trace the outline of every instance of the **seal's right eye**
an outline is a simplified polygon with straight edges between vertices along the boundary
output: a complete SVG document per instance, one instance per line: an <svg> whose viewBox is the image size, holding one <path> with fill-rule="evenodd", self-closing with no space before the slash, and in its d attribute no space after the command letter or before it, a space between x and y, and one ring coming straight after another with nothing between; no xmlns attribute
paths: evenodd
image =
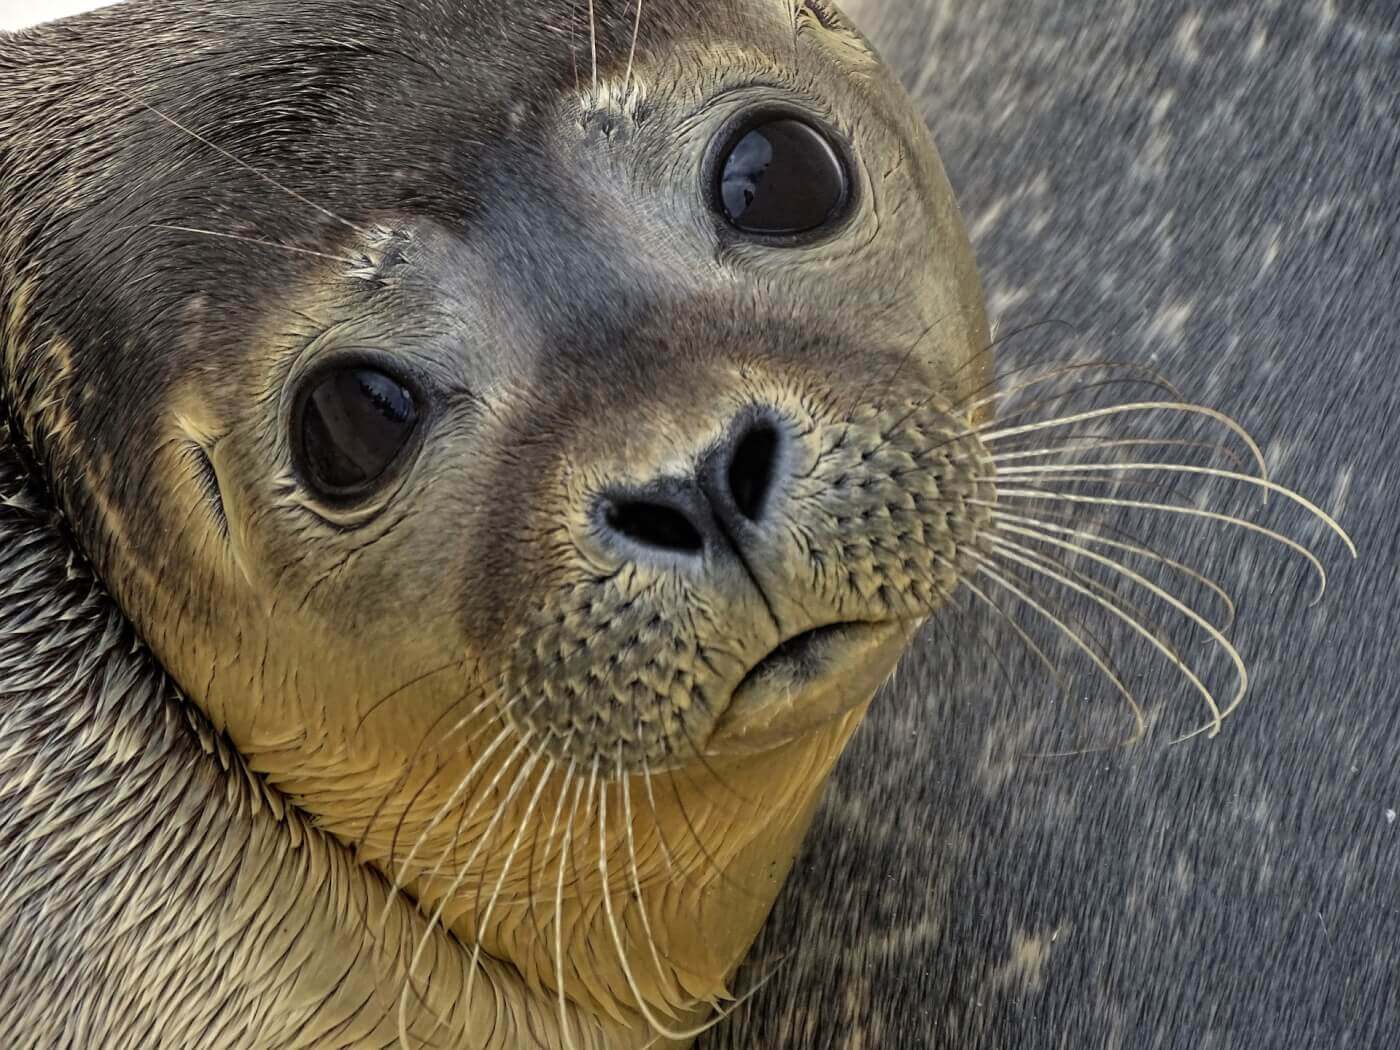
<svg viewBox="0 0 1400 1050"><path fill-rule="evenodd" d="M297 449L303 479L321 495L335 500L364 495L389 469L409 443L420 417L414 396L406 386L385 372L366 367L345 367L326 372L315 379L304 396L299 416Z"/></svg>

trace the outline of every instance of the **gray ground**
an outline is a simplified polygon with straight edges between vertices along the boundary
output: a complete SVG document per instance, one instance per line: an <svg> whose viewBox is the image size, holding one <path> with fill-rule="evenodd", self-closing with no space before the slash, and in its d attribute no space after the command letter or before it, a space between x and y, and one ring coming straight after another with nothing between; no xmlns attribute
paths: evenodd
<svg viewBox="0 0 1400 1050"><path fill-rule="evenodd" d="M822 1050L829 1048L1376 1048L1395 1045L1400 1026L1400 663L1396 653L1397 486L1400 295L1400 5L1389 0L1251 3L868 0L846 4L904 76L928 116L967 214L1000 330L1054 317L1078 328L1035 331L1011 342L1018 363L1104 357L1153 363L1190 397L1232 412L1263 442L1274 474L1341 516L1363 550L1358 564L1328 546L1331 587L1321 606L1308 610L1301 573L1265 541L1171 521L1145 534L1171 552L1210 551L1198 564L1219 573L1244 599L1237 637L1255 674L1249 700L1218 740L1167 747L1162 733L1132 751L1037 761L1019 754L1066 743L1047 714L1054 697L1011 633L988 615L958 615L928 641L857 740L746 981L790 950L789 964L707 1047ZM1144 693L1172 692L1170 671L1138 646L1123 661ZM1004 653L1014 690L974 635L982 629ZM1267 517L1312 540L1318 533L1276 510ZM1101 688L1084 705L1112 703Z"/></svg>

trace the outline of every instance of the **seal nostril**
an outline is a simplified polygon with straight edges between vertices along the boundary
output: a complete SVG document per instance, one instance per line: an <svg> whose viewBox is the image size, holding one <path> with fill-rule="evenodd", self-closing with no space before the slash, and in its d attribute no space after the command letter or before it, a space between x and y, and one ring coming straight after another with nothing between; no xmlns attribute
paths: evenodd
<svg viewBox="0 0 1400 1050"><path fill-rule="evenodd" d="M643 546L679 553L701 553L704 545L702 535L683 513L661 504L639 501L623 501L610 503L605 516L607 525L614 531Z"/></svg>
<svg viewBox="0 0 1400 1050"><path fill-rule="evenodd" d="M728 485L735 504L743 515L751 521L757 521L762 515L774 483L776 456L779 438L776 429L765 422L750 429L738 444L728 470Z"/></svg>

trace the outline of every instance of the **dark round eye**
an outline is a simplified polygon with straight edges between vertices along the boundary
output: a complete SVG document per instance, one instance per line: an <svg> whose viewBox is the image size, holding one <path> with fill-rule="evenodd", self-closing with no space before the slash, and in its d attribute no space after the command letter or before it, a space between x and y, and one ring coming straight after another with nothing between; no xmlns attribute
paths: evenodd
<svg viewBox="0 0 1400 1050"><path fill-rule="evenodd" d="M300 414L300 458L305 479L323 495L336 499L364 494L388 470L411 439L419 417L413 395L403 384L383 372L365 367L335 369L319 377L306 395Z"/></svg>
<svg viewBox="0 0 1400 1050"><path fill-rule="evenodd" d="M797 119L779 117L754 127L739 137L721 163L718 198L728 222L743 232L765 235L791 235L813 231L835 220L848 198L848 175L842 160L826 136L812 126Z"/></svg>

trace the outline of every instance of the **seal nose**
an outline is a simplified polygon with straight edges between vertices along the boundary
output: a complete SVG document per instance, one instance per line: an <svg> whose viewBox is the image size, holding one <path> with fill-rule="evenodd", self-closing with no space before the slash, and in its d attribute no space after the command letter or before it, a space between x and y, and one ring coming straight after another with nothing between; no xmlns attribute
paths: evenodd
<svg viewBox="0 0 1400 1050"><path fill-rule="evenodd" d="M732 531L759 524L769 509L778 484L781 432L777 422L766 413L749 413L742 417L731 427L725 440L702 460L700 471L701 484L710 504L724 526Z"/></svg>
<svg viewBox="0 0 1400 1050"><path fill-rule="evenodd" d="M778 423L766 413L750 411L732 422L724 438L701 458L691 476L661 478L646 484L609 490L600 500L602 530L611 538L651 554L692 555L740 543L745 533L765 520L778 490L782 439Z"/></svg>
<svg viewBox="0 0 1400 1050"><path fill-rule="evenodd" d="M602 517L604 526L614 539L622 539L651 553L700 554L712 540L710 516L701 495L694 487L671 478L638 488L614 492L603 498Z"/></svg>

